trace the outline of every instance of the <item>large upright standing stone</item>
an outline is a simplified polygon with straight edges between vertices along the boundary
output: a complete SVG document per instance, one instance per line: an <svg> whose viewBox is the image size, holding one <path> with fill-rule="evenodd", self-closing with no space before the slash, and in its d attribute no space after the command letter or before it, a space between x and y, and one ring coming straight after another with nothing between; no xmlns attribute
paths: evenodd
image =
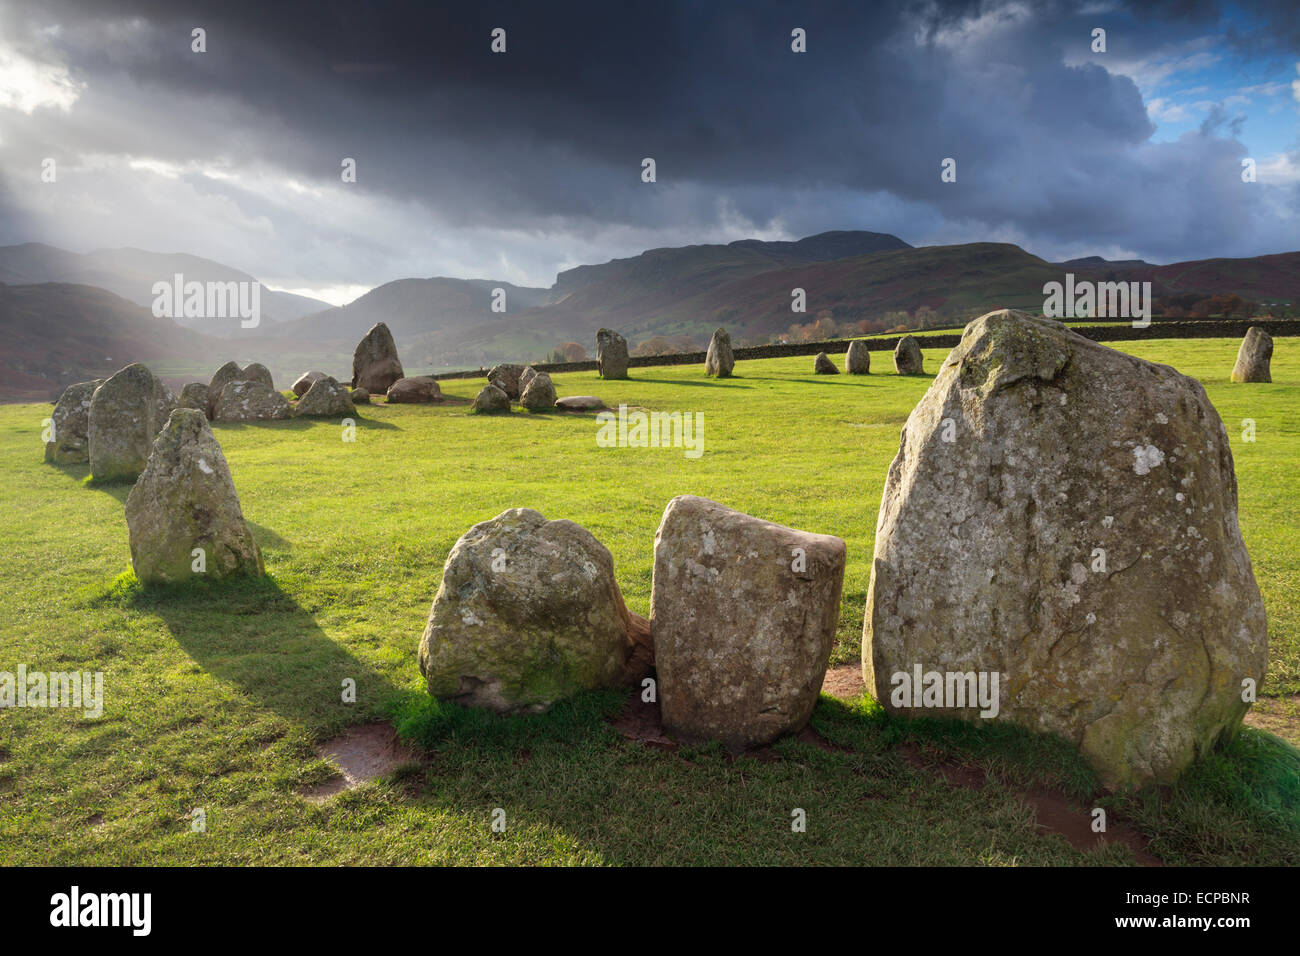
<svg viewBox="0 0 1300 956"><path fill-rule="evenodd" d="M103 379L69 385L64 391L55 406L51 415L51 440L46 442L44 453L45 461L61 465L77 464L89 461L88 434L88 418L92 395Z"/></svg>
<svg viewBox="0 0 1300 956"><path fill-rule="evenodd" d="M704 498L686 495L670 501L656 535L650 624L664 725L670 731L692 739L715 739L734 749L764 744L803 727L816 704L834 642L846 559L846 546L840 538L795 530L746 515Z"/></svg>
<svg viewBox="0 0 1300 956"><path fill-rule="evenodd" d="M1250 327L1241 344L1235 364L1231 374L1231 381L1238 383L1271 383L1271 358L1273 351L1273 341L1270 335L1258 327Z"/></svg>
<svg viewBox="0 0 1300 956"><path fill-rule="evenodd" d="M999 719L1058 734L1077 745L1109 787L1172 782L1195 758L1235 731L1247 709L1242 688L1262 682L1268 653L1264 609L1238 525L1234 461L1223 424L1200 384L1167 366L1152 364L1085 339L1056 322L1004 309L973 321L904 426L899 452L889 470L878 520L862 647L866 687L887 709L920 715ZM980 680L989 692L984 706L970 704Z"/></svg>
<svg viewBox="0 0 1300 956"><path fill-rule="evenodd" d="M866 347L866 343L861 340L855 340L850 343L846 355L845 371L850 374L869 374L870 368L870 352Z"/></svg>
<svg viewBox="0 0 1300 956"><path fill-rule="evenodd" d="M923 357L918 341L910 334L902 337L896 345L894 353L894 362L897 373L903 375L915 375L924 374Z"/></svg>
<svg viewBox="0 0 1300 956"><path fill-rule="evenodd" d="M626 339L619 333L610 329L600 328L597 333L597 361L598 371L603 379L626 379L628 375L629 356Z"/></svg>
<svg viewBox="0 0 1300 956"><path fill-rule="evenodd" d="M405 377L393 337L385 323L380 322L373 326L355 349L353 361L353 376L350 384L352 388L364 388L371 394L386 393L392 384Z"/></svg>
<svg viewBox="0 0 1300 956"><path fill-rule="evenodd" d="M646 638L645 620L628 613L615 580L611 554L586 529L568 520L548 521L536 511L514 508L472 528L453 546L419 646L418 664L432 695L499 711L539 712L577 691L626 683L641 678L636 651Z"/></svg>
<svg viewBox="0 0 1300 956"><path fill-rule="evenodd" d="M88 439L91 476L97 481L135 480L144 469L154 438L175 406L175 398L144 364L134 363L115 373L94 391L88 413Z"/></svg>
<svg viewBox="0 0 1300 956"><path fill-rule="evenodd" d="M706 375L715 375L719 378L730 377L734 368L734 355L732 351L730 336L724 329L718 328L714 332L709 344L706 356Z"/></svg>
<svg viewBox="0 0 1300 956"><path fill-rule="evenodd" d="M262 555L244 519L225 457L202 411L188 408L176 408L154 442L147 466L127 498L125 510L133 569L142 583L176 583L200 577L223 578L239 575L260 575L263 571Z"/></svg>

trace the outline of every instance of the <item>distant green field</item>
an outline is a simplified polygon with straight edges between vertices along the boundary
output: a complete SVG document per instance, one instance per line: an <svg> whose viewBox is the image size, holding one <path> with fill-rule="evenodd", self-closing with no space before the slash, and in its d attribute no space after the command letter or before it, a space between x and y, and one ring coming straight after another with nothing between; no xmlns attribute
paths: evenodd
<svg viewBox="0 0 1300 956"><path fill-rule="evenodd" d="M40 433L49 405L0 406L6 560L0 574L0 669L104 670L107 712L96 721L62 711L0 710L0 863L750 863L1071 864L1132 862L1126 849L1087 854L1036 828L1018 790L1050 785L1090 808L1099 799L1142 829L1156 854L1172 863L1300 863L1300 753L1253 729L1169 793L1097 798L1091 774L1072 753L1034 735L887 718L867 698L851 706L823 697L815 727L845 750L830 752L793 740L778 745L779 761L735 760L710 747L665 753L621 739L603 719L622 705L618 694L589 694L542 717L483 718L451 709L428 762L315 806L296 793L332 775L312 746L347 726L383 718L390 702L422 699L415 651L448 551L469 526L520 505L583 524L612 551L620 585L632 610L648 614L655 529L670 498L690 492L786 525L844 537L849 553L835 662L857 660L879 499L904 419L928 386L928 378L813 376L810 356L739 363L735 379L714 382L697 365L635 369L630 381L605 382L591 372L554 375L559 394L597 394L607 403L705 414L705 454L693 461L675 449L600 449L593 418L525 414L483 419L462 405L361 407L353 443L329 420L217 426L245 512L265 553L268 581L143 593L131 584L122 488L85 486L86 469L43 465ZM1236 339L1122 342L1124 351L1171 365L1202 380L1228 426L1239 478L1242 527L1268 610L1271 647L1266 695L1300 693L1300 340L1277 339L1272 385L1229 385ZM936 759L972 763L993 774L984 791L947 787L905 757L905 744ZM788 825L793 806L808 810L809 832L794 838ZM483 383L451 379L443 392L470 399ZM359 682L359 702L342 704L338 687L349 676ZM488 815L504 807L510 830L494 837ZM187 815L197 806L206 810L207 832L194 834ZM1256 421L1257 442L1240 441L1245 417ZM947 350L926 350L927 370L936 370Z"/></svg>

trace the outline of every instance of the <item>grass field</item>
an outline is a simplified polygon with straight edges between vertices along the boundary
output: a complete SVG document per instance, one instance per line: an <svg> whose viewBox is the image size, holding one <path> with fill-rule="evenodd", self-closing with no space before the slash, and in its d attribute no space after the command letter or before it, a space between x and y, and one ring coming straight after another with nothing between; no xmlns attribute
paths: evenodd
<svg viewBox="0 0 1300 956"><path fill-rule="evenodd" d="M1300 753L1275 737L1251 728L1172 788L1125 796L1097 796L1095 778L1067 746L1020 731L888 718L867 698L843 703L824 696L813 723L834 751L790 739L767 759L733 758L712 747L662 751L622 738L608 723L626 695L593 692L539 717L502 718L426 704L414 654L448 551L464 530L513 506L583 524L612 551L618 579L632 611L648 614L655 529L667 501L693 492L776 522L845 538L849 554L835 662L857 660L877 508L902 424L929 378L813 376L811 357L742 362L733 380L709 381L696 366L634 369L631 381L606 383L590 372L555 376L558 391L659 410L705 413L705 454L694 461L677 449L600 449L592 416L528 415L478 419L464 405L361 407L353 443L333 421L214 426L268 569L265 581L142 592L131 577L123 505L129 487L86 485L86 469L43 465L41 430L49 405L0 406L6 558L0 576L0 670L104 671L106 711L98 721L60 710L0 710L0 862L67 864L612 863L1064 864L1133 862L1126 847L1086 853L1039 827L1020 793L1046 788L1129 821L1166 863L1300 863ZM1123 342L1124 351L1173 365L1203 381L1229 428L1240 485L1241 524L1268 611L1271 648L1266 693L1284 713L1300 691L1300 419L1300 340L1277 340L1272 385L1229 385L1237 340ZM394 715L432 751L426 759L318 805L298 793L334 775L313 747L346 727ZM983 790L947 785L933 768L962 764L987 773ZM444 393L470 399L481 381L444 381ZM807 833L791 833L792 809L807 811ZM341 702L343 679L357 680L358 701ZM491 832L492 809L506 810L506 833ZM936 370L947 350L926 350L927 369ZM206 832L194 832L190 812L204 809ZM1255 420L1256 442L1241 441L1245 418Z"/></svg>

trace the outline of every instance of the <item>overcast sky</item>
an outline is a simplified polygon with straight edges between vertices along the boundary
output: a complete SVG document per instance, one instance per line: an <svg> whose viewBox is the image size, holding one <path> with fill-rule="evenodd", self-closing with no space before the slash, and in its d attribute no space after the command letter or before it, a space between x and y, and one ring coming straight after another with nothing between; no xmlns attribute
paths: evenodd
<svg viewBox="0 0 1300 956"><path fill-rule="evenodd" d="M108 245L194 253L243 269L270 285L341 302L395 277L446 275L550 286L558 270L665 246L745 238L795 238L837 228L889 232L915 245L1008 240L1051 260L1092 254L1163 262L1300 249L1300 19L1291 0L1236 6L1197 2L1087 3L671 2L524 3L190 2L183 0L0 0L0 244L40 241L81 252ZM656 159L657 183L640 181L644 157ZM357 182L341 182L343 158L356 159ZM957 162L957 182L940 182L941 161ZM1241 161L1255 159L1258 181L1242 183ZM794 28L806 30L807 53L790 50ZM1106 53L1091 51L1093 29L1106 30ZM506 53L489 49L497 26L506 30ZM206 52L192 52L193 29L206 30ZM56 182L40 180L45 159L55 159Z"/></svg>

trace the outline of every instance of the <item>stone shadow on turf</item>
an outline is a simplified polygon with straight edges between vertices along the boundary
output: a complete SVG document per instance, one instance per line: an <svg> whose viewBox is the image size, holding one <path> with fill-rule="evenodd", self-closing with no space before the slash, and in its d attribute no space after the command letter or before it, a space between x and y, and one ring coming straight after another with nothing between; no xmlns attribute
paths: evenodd
<svg viewBox="0 0 1300 956"><path fill-rule="evenodd" d="M133 609L158 616L178 643L201 667L221 680L234 685L267 708L313 732L334 732L345 726L382 715L398 690L388 678L328 637L311 614L269 577L144 587L136 581L123 590L121 600ZM344 681L355 681L355 703L343 702Z"/></svg>

